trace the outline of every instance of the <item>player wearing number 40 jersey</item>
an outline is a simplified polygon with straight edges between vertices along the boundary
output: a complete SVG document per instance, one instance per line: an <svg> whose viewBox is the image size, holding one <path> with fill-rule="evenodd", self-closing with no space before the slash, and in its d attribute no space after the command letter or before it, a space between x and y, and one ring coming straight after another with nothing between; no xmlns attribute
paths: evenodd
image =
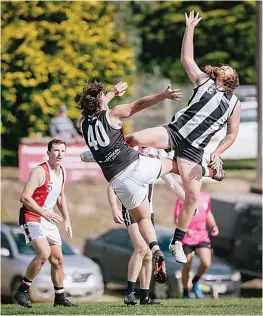
<svg viewBox="0 0 263 316"><path fill-rule="evenodd" d="M160 250L157 240L155 230L151 222L149 204L146 197L148 192L146 184L151 184L159 177L170 172L173 167L173 161L168 159L157 157L149 157L141 155L128 145L125 140L122 127L121 120L129 117L142 110L160 102L166 99L177 100L181 100L182 94L180 90L172 90L169 84L167 89L157 94L144 97L134 102L115 106L111 109L108 108L108 101L115 96L122 95L125 91L128 83L122 82L115 86L112 91L106 94L102 83L93 82L85 84L79 103L82 113L83 119L81 123L81 127L84 138L92 153L95 159L100 166L107 181L110 182L113 189L125 208L128 209L131 215L137 223L141 234L146 243L152 251L155 263L155 278L157 282L162 283L166 281L166 273L163 253Z"/></svg>

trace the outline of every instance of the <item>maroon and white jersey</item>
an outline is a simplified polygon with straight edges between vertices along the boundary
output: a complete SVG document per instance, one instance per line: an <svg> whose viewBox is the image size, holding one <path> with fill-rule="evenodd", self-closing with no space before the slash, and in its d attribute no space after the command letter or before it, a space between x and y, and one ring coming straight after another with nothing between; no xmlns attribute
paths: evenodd
<svg viewBox="0 0 263 316"><path fill-rule="evenodd" d="M61 165L60 170L60 174L57 176L47 161L35 167L43 169L43 175L44 175L42 183L35 190L32 197L39 206L43 208L43 210L49 212L53 212L53 209L57 202L58 197L61 193L62 187L65 181L66 175L65 169ZM29 210L23 205L20 211L20 217L19 219L20 225L30 222L35 222L40 223L41 219L41 216Z"/></svg>

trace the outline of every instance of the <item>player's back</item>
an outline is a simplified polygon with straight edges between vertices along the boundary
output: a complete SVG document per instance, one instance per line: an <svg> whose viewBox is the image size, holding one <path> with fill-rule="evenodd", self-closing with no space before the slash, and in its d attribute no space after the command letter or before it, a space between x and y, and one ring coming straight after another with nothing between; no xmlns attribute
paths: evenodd
<svg viewBox="0 0 263 316"><path fill-rule="evenodd" d="M108 117L108 111L103 111L98 114L93 116L87 116L82 123L82 130L84 138L96 161L101 167L105 177L108 181L130 165L133 162L138 159L138 153L125 142L122 126L114 126Z"/></svg>

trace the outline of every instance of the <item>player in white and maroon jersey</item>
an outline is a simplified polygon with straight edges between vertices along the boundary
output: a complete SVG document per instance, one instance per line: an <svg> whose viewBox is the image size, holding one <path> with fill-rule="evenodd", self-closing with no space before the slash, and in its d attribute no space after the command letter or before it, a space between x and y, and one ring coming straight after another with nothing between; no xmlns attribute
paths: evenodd
<svg viewBox="0 0 263 316"><path fill-rule="evenodd" d="M48 143L48 160L33 169L23 190L20 201L24 204L20 210L19 223L26 238L26 242L31 244L36 250L36 255L29 265L21 284L14 296L17 302L22 306L30 308L32 305L29 294L29 289L33 280L40 271L44 263L49 260L51 267L51 278L54 285L55 298L54 302L54 306L76 306L65 297L63 283L64 279L63 264L63 259L60 234L56 225L62 221L62 217L65 222L65 228L69 238L72 238L72 230L64 190L64 185L66 177L65 169L61 165L62 158L65 156L66 148L65 142L55 139ZM56 204L62 216L54 213L53 209Z"/></svg>

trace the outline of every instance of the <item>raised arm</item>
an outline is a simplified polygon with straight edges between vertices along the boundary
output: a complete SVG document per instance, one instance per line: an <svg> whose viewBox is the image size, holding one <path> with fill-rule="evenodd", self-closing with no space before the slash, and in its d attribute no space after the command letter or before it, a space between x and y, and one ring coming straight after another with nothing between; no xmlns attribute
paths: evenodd
<svg viewBox="0 0 263 316"><path fill-rule="evenodd" d="M127 87L128 89L128 84L126 82L122 82L122 81L113 86L112 88L106 95L105 97L107 105L114 97L119 97L124 95L126 92Z"/></svg>
<svg viewBox="0 0 263 316"><path fill-rule="evenodd" d="M195 28L202 18L203 17L199 17L199 12L195 15L194 11L190 11L189 18L185 12L186 23L186 27L183 39L181 51L181 62L189 78L193 83L193 84L197 86L201 84L202 82L208 78L208 75L201 71L197 64L195 63L194 56L194 46L193 42L194 34L194 30Z"/></svg>
<svg viewBox="0 0 263 316"><path fill-rule="evenodd" d="M37 167L32 170L29 177L27 182L22 192L20 199L21 203L30 211L38 215L43 217L47 220L53 223L59 223L63 220L62 219L59 215L55 213L45 212L35 201L32 197L33 194L36 189L42 182L44 177L43 172L40 167Z"/></svg>
<svg viewBox="0 0 263 316"><path fill-rule="evenodd" d="M173 90L171 89L171 85L169 84L166 90L157 94L149 96L146 96L134 102L115 106L113 109L109 110L109 118L114 120L115 119L124 119L130 117L136 113L141 111L142 110L150 107L161 102L166 99L176 100L180 101L182 98L182 94L180 89Z"/></svg>
<svg viewBox="0 0 263 316"><path fill-rule="evenodd" d="M221 154L225 151L232 145L236 138L238 133L240 123L241 105L240 101L239 100L234 110L232 115L228 118L227 123L227 130L226 135L219 144L213 153L211 153L210 158L210 165L212 168L217 166Z"/></svg>

